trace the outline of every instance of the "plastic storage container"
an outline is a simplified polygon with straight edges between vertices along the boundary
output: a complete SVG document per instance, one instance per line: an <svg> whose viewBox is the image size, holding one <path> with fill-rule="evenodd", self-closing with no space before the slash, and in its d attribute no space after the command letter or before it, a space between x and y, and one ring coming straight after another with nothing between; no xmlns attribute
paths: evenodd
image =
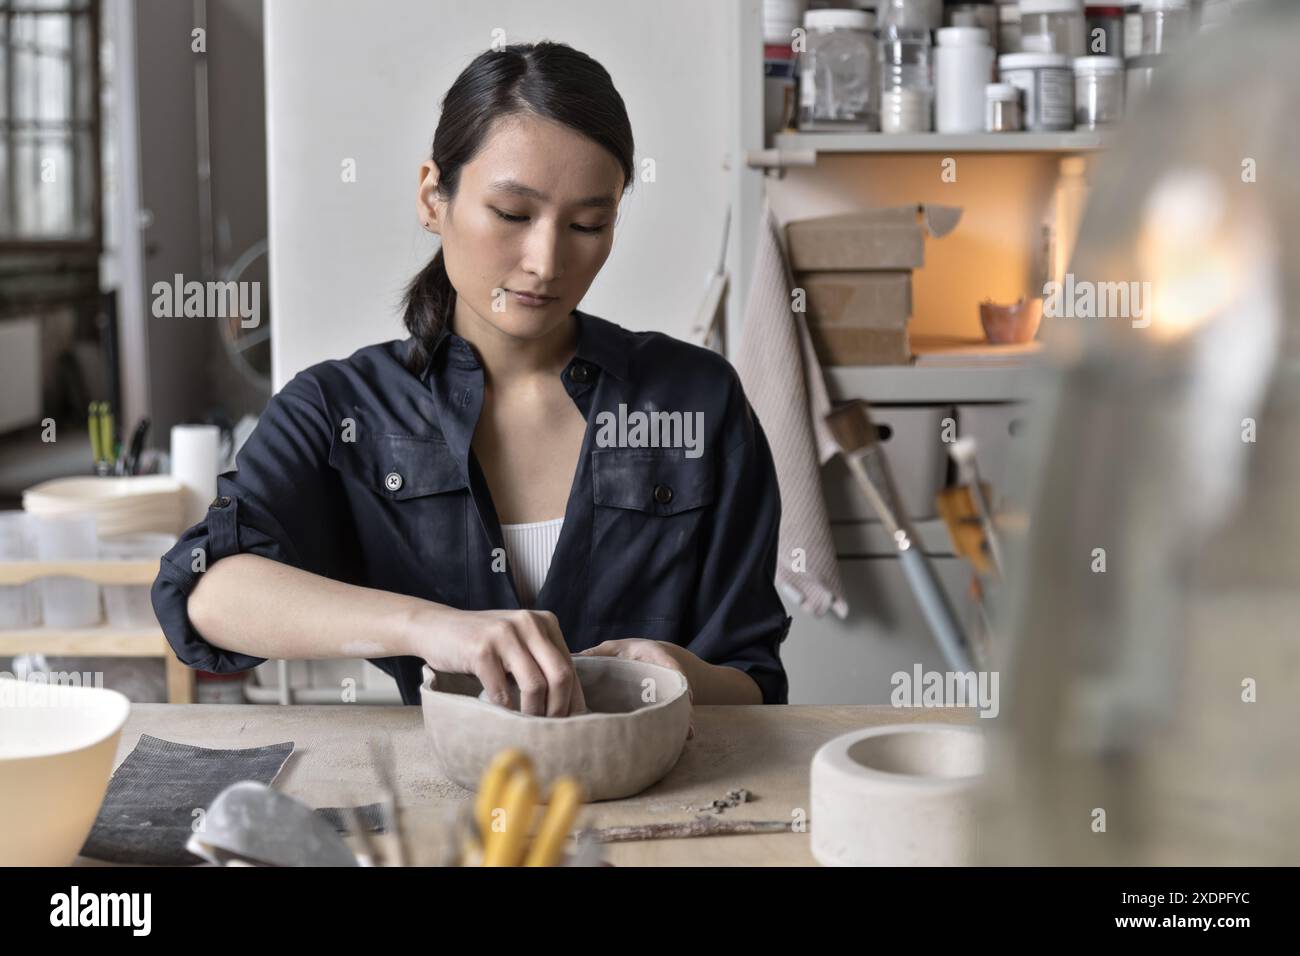
<svg viewBox="0 0 1300 956"><path fill-rule="evenodd" d="M100 622L100 593L98 584L72 576L54 576L40 579L44 626L52 628L77 628L94 626ZM44 561L96 560L98 556L98 541L96 535L96 518L93 513L65 517L34 517L37 559Z"/></svg>
<svg viewBox="0 0 1300 956"><path fill-rule="evenodd" d="M151 601L151 589L150 585L128 586L115 586L105 585L102 590L106 620L111 627L140 628L156 626L157 620ZM177 536L161 534L133 534L101 539L99 551L102 560L147 560L158 561L178 540Z"/></svg>
<svg viewBox="0 0 1300 956"><path fill-rule="evenodd" d="M1020 0L1021 22L1021 48L1023 52L1061 53L1074 57L1086 55L1084 11L1081 0Z"/></svg>
<svg viewBox="0 0 1300 956"><path fill-rule="evenodd" d="M798 125L800 130L878 130L879 124L876 89L876 42L873 34L874 18L866 11L837 9L808 10L804 19L807 36L806 50L800 57L800 104Z"/></svg>
<svg viewBox="0 0 1300 956"><path fill-rule="evenodd" d="M1017 54L1005 54L999 58L999 68L1002 80L1015 86L1023 92L1024 129L1031 131L1065 131L1073 129L1075 108L1073 60L1064 54L1025 52Z"/></svg>
<svg viewBox="0 0 1300 956"><path fill-rule="evenodd" d="M37 627L40 623L40 596L36 582L20 585L0 586L0 630ZM36 556L30 517L22 511L0 512L0 562L32 560Z"/></svg>
<svg viewBox="0 0 1300 956"><path fill-rule="evenodd" d="M1016 132L1023 128L1019 89L1010 83L992 83L985 87L985 131L990 132Z"/></svg>
<svg viewBox="0 0 1300 956"><path fill-rule="evenodd" d="M928 29L889 24L880 29L879 52L881 78L880 89L880 129L887 133L907 133L926 132L931 129L931 109L933 93L931 74L931 52L930 33Z"/></svg>
<svg viewBox="0 0 1300 956"><path fill-rule="evenodd" d="M1187 0L1142 0L1142 55L1166 54L1181 44L1191 32L1191 11Z"/></svg>
<svg viewBox="0 0 1300 956"><path fill-rule="evenodd" d="M864 4L876 7L879 27L894 26L912 29L936 30L943 25L943 0L876 0L874 4L870 3Z"/></svg>
<svg viewBox="0 0 1300 956"><path fill-rule="evenodd" d="M995 55L989 43L989 32L983 28L970 26L953 26L937 30L938 47L934 50L935 88L935 129L941 133L969 133L982 131L984 125L984 89L992 73Z"/></svg>
<svg viewBox="0 0 1300 956"><path fill-rule="evenodd" d="M998 46L1000 15L1000 6L992 0L984 0L984 2L949 2L944 9L944 26L970 26L984 28L988 33L990 46L996 50Z"/></svg>
<svg viewBox="0 0 1300 956"><path fill-rule="evenodd" d="M1094 129L1117 124L1123 119L1124 89L1125 83L1124 62L1120 57L1100 56L1076 58L1074 65L1075 77L1075 128Z"/></svg>

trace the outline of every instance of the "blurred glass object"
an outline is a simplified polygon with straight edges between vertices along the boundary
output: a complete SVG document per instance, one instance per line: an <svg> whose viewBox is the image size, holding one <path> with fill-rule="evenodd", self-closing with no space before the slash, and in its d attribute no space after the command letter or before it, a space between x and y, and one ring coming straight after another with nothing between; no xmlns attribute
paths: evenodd
<svg viewBox="0 0 1300 956"><path fill-rule="evenodd" d="M1097 170L1070 270L1075 294L1066 312L1044 320L1044 337L1059 375L1044 408L1037 503L1027 537L1016 547L1013 639L982 809L981 862L993 864L1219 865L1300 863L1300 506L1294 490L1300 480L1300 194L1296 179L1300 99L1300 3L1259 1L1222 26L1189 41L1165 66Z"/></svg>

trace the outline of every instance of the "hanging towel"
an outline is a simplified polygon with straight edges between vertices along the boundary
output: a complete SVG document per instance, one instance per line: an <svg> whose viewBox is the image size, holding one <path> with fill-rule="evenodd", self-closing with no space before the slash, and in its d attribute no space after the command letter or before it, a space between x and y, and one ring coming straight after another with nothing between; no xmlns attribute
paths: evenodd
<svg viewBox="0 0 1300 956"><path fill-rule="evenodd" d="M736 364L746 394L768 438L775 464L782 502L776 583L786 597L819 618L829 609L842 619L848 613L821 483L821 466L839 450L823 419L831 405L803 314L792 310L792 284L781 226L765 197Z"/></svg>

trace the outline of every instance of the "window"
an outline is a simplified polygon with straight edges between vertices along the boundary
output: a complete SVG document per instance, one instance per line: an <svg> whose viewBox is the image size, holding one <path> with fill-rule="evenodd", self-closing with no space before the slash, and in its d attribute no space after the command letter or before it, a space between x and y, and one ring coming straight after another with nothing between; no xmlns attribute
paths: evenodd
<svg viewBox="0 0 1300 956"><path fill-rule="evenodd" d="M0 256L0 309L86 297L97 292L97 262L102 240L100 168L99 0L0 0Z"/></svg>

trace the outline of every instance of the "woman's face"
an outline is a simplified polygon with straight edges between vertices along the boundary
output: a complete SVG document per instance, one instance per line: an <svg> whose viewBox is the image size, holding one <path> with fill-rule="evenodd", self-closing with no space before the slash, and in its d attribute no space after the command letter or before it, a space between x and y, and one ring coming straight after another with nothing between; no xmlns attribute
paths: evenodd
<svg viewBox="0 0 1300 956"><path fill-rule="evenodd" d="M513 115L494 123L483 149L462 169L456 197L450 204L436 190L440 172L431 160L422 164L417 213L431 230L441 235L445 266L458 298L457 315L480 319L507 335L523 339L541 338L562 323L582 299L611 251L615 221L623 187L623 174L615 158L601 146L562 124L528 115ZM525 298L530 293L547 298L539 301Z"/></svg>

